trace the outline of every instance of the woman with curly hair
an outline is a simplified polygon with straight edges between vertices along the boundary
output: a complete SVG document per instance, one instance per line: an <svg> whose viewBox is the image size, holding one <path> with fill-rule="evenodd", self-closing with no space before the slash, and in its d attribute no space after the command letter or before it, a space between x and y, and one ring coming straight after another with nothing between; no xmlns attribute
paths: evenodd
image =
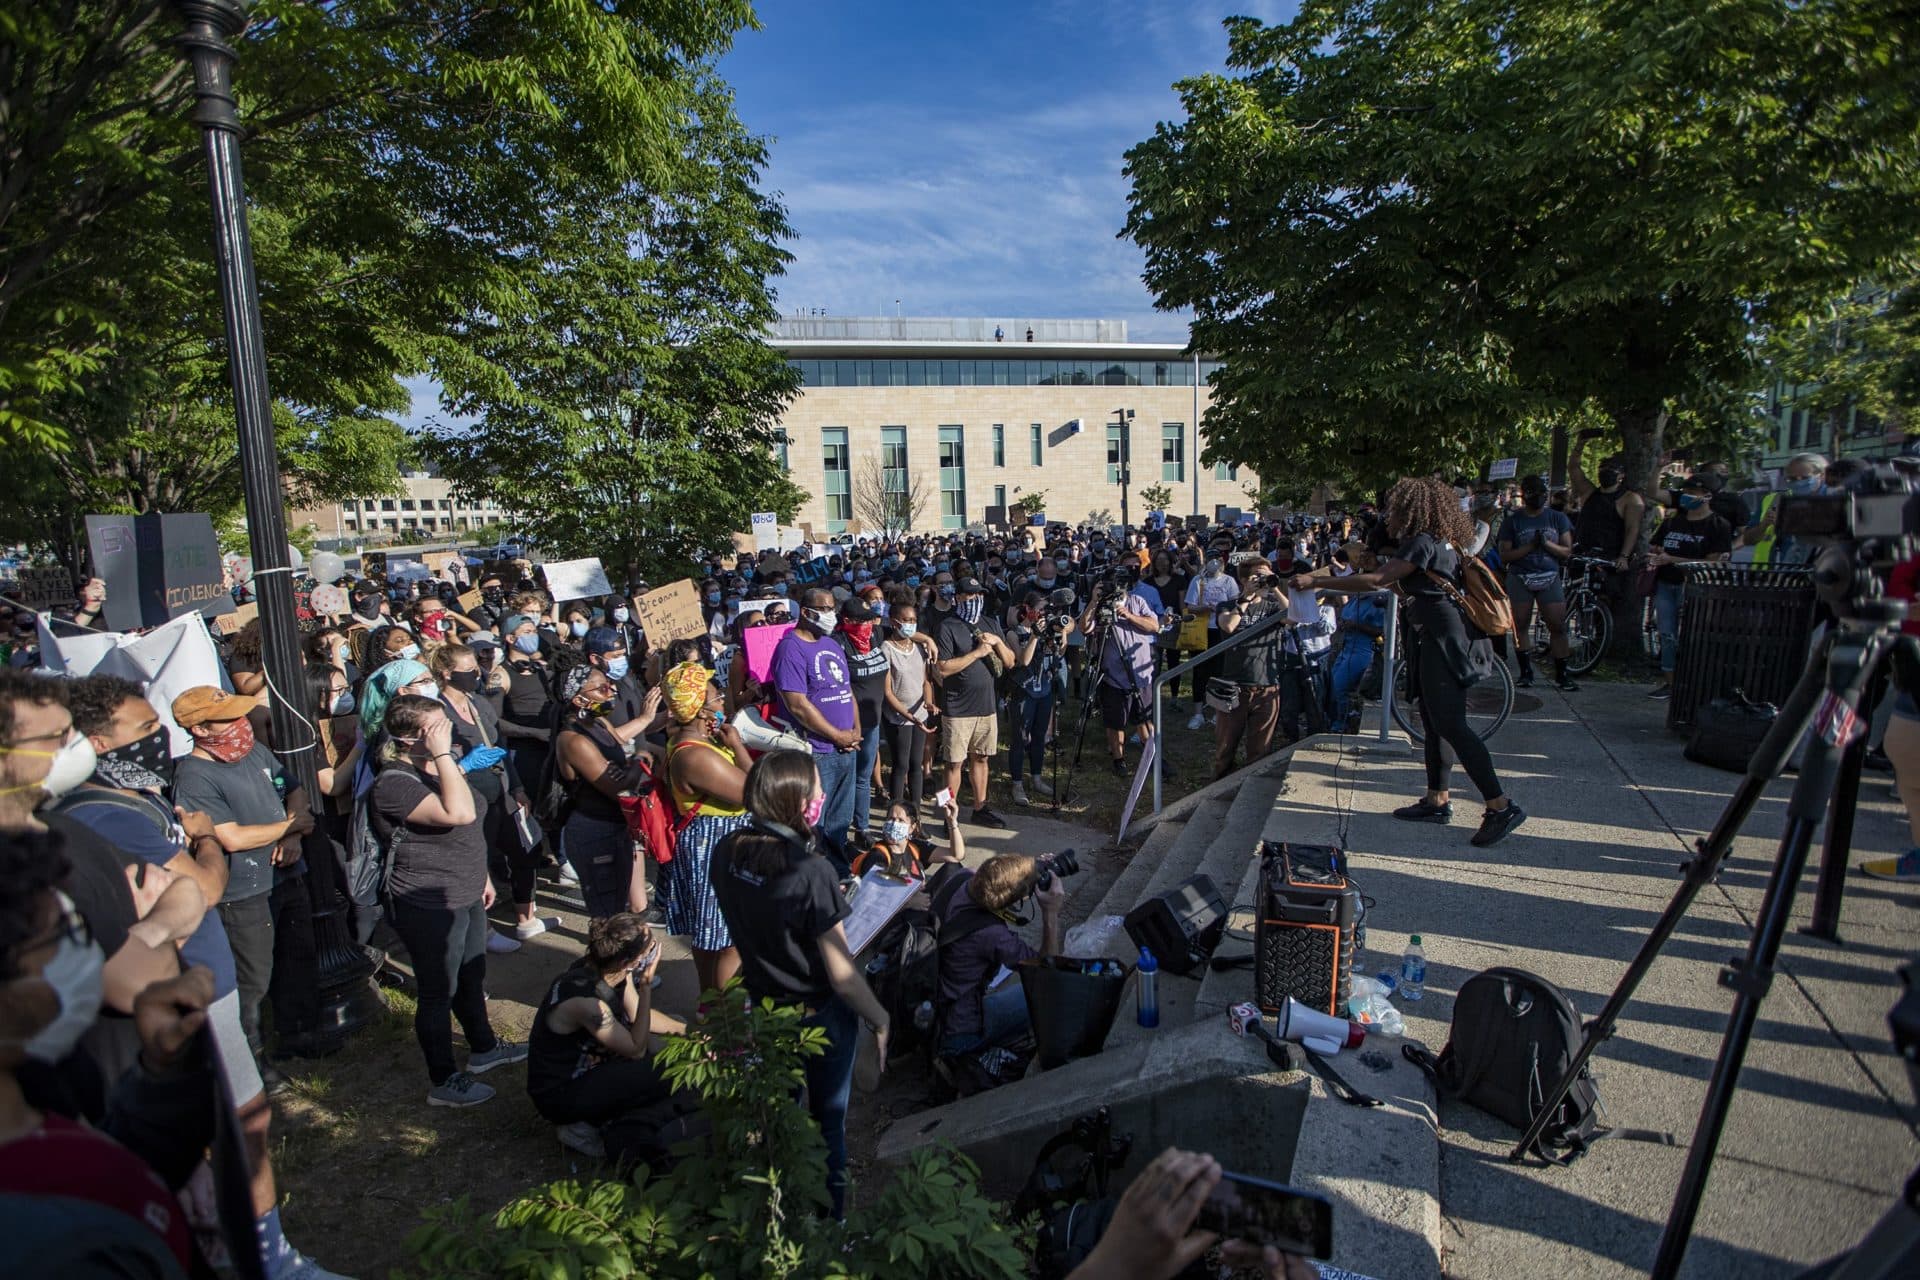
<svg viewBox="0 0 1920 1280"><path fill-rule="evenodd" d="M1450 485L1431 477L1401 479L1388 493L1384 506L1386 528L1399 546L1376 572L1353 574L1338 580L1339 589L1357 594L1396 585L1406 600L1416 642L1408 648L1409 687L1417 689L1427 781L1427 793L1417 802L1393 811L1402 820L1446 824L1452 817L1448 780L1456 756L1485 800L1486 810L1472 844L1484 847L1497 842L1525 821L1525 812L1504 793L1487 748L1466 720L1465 693L1473 681L1465 616L1440 578L1458 591L1462 582L1461 550L1474 539L1474 525ZM1293 579L1295 588L1326 587L1328 583L1303 574Z"/></svg>

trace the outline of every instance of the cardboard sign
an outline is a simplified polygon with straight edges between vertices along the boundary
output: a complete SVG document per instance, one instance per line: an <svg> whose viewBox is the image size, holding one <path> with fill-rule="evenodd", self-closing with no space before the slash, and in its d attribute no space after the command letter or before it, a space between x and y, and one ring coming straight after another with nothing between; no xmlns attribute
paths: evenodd
<svg viewBox="0 0 1920 1280"><path fill-rule="evenodd" d="M106 621L113 629L127 631L159 626L188 612L216 618L234 609L227 583L225 563L220 553L210 517L204 514L87 516L88 538L97 573L107 584Z"/></svg>
<svg viewBox="0 0 1920 1280"><path fill-rule="evenodd" d="M1508 458L1495 461L1489 468L1488 476L1489 480L1497 480L1512 479L1516 474L1518 462L1518 458Z"/></svg>
<svg viewBox="0 0 1920 1280"><path fill-rule="evenodd" d="M456 598L461 611L470 615L472 610L480 608L483 602L482 592L476 588L462 593Z"/></svg>
<svg viewBox="0 0 1920 1280"><path fill-rule="evenodd" d="M252 601L238 606L230 612L218 616L212 619L212 625L223 635L235 635L248 623L254 620L258 615L258 605Z"/></svg>
<svg viewBox="0 0 1920 1280"><path fill-rule="evenodd" d="M764 684L769 678L771 662L779 641L796 626L794 622L748 627L743 634L743 644L749 677Z"/></svg>
<svg viewBox="0 0 1920 1280"><path fill-rule="evenodd" d="M633 598L635 615L651 650L663 650L673 640L685 637L697 637L707 634L707 625L702 612L698 589L691 579L682 579Z"/></svg>
<svg viewBox="0 0 1920 1280"><path fill-rule="evenodd" d="M59 566L38 568L21 568L17 571L19 600L38 611L74 602L76 597L71 577L66 568Z"/></svg>
<svg viewBox="0 0 1920 1280"><path fill-rule="evenodd" d="M388 568L388 556L383 550L374 552L362 552L360 556L361 576L372 579L385 580Z"/></svg>
<svg viewBox="0 0 1920 1280"><path fill-rule="evenodd" d="M847 525L845 532L850 536L857 538L864 536L867 533L863 522L856 520L850 520Z"/></svg>
<svg viewBox="0 0 1920 1280"><path fill-rule="evenodd" d="M436 575L442 573L456 558L457 553L450 551L443 552L426 552L421 558L428 568Z"/></svg>
<svg viewBox="0 0 1920 1280"><path fill-rule="evenodd" d="M338 616L347 614L351 605L347 592L336 584L323 584L315 587L310 596L310 606L316 614Z"/></svg>
<svg viewBox="0 0 1920 1280"><path fill-rule="evenodd" d="M606 596L612 593L612 588L600 561L596 556L566 561L550 561L543 566L549 592L556 603Z"/></svg>
<svg viewBox="0 0 1920 1280"><path fill-rule="evenodd" d="M735 532L730 535L732 547L735 556L750 555L761 549L758 545L756 539L753 534Z"/></svg>
<svg viewBox="0 0 1920 1280"><path fill-rule="evenodd" d="M1028 511L1023 505L1015 504L1009 508L1007 515L1007 523L1015 527L1026 526L1029 521Z"/></svg>
<svg viewBox="0 0 1920 1280"><path fill-rule="evenodd" d="M753 540L753 549L759 551L776 550L779 546L778 517L776 512L755 512L750 515L751 533Z"/></svg>

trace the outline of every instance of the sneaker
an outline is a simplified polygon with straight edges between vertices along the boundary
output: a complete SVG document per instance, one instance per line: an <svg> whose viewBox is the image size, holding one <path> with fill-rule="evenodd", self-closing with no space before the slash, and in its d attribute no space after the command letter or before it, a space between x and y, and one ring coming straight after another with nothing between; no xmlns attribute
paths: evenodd
<svg viewBox="0 0 1920 1280"><path fill-rule="evenodd" d="M1035 794L1045 797L1051 798L1054 792L1049 783L1043 778L1036 776L1029 779L1026 784Z"/></svg>
<svg viewBox="0 0 1920 1280"><path fill-rule="evenodd" d="M1534 673L1530 670L1524 670L1515 682L1516 688L1523 689L1528 689L1534 687Z"/></svg>
<svg viewBox="0 0 1920 1280"><path fill-rule="evenodd" d="M975 807L969 820L973 825L993 829L1003 828L1008 824L989 809L984 807Z"/></svg>
<svg viewBox="0 0 1920 1280"><path fill-rule="evenodd" d="M529 940L546 932L559 930L562 922L559 917L536 917L530 920L516 923L514 930L515 937L521 941Z"/></svg>
<svg viewBox="0 0 1920 1280"><path fill-rule="evenodd" d="M278 1269L274 1272L275 1280L350 1280L350 1278L327 1269L290 1246L289 1255L280 1264Z"/></svg>
<svg viewBox="0 0 1920 1280"><path fill-rule="evenodd" d="M1013 802L1022 807L1027 807L1031 803L1022 783L1012 783L1010 789Z"/></svg>
<svg viewBox="0 0 1920 1280"><path fill-rule="evenodd" d="M1564 693L1578 692L1580 687L1570 676L1562 675L1555 678L1552 686L1557 690Z"/></svg>
<svg viewBox="0 0 1920 1280"><path fill-rule="evenodd" d="M500 1037L493 1048L487 1051L469 1054L468 1072L477 1076L498 1066L521 1062L528 1058L528 1044Z"/></svg>
<svg viewBox="0 0 1920 1280"><path fill-rule="evenodd" d="M294 1081L270 1063L263 1059L256 1062L265 1096L272 1098L280 1098L289 1093Z"/></svg>
<svg viewBox="0 0 1920 1280"><path fill-rule="evenodd" d="M1524 810L1516 803L1510 801L1506 808L1498 811L1489 809L1485 813L1480 827L1470 839L1471 844L1481 847L1492 846L1522 824L1526 818Z"/></svg>
<svg viewBox="0 0 1920 1280"><path fill-rule="evenodd" d="M1655 700L1670 700L1672 693L1671 683L1662 681L1647 692L1646 697Z"/></svg>
<svg viewBox="0 0 1920 1280"><path fill-rule="evenodd" d="M1110 759L1112 773L1117 777L1126 777L1128 773L1124 759Z"/></svg>
<svg viewBox="0 0 1920 1280"><path fill-rule="evenodd" d="M580 882L577 873L570 863L563 863L560 867L559 873L556 879L560 885L568 887L578 887Z"/></svg>
<svg viewBox="0 0 1920 1280"><path fill-rule="evenodd" d="M495 1096L495 1091L489 1086L475 1079L468 1072L456 1072L445 1081L431 1089L427 1097L429 1105L465 1108L482 1104Z"/></svg>
<svg viewBox="0 0 1920 1280"><path fill-rule="evenodd" d="M486 937L485 949L488 954L503 954L515 952L520 949L521 944L518 940L506 936L490 929Z"/></svg>
<svg viewBox="0 0 1920 1280"><path fill-rule="evenodd" d="M1897 882L1920 883L1920 845L1895 858L1876 859L1861 863L1861 869L1867 876Z"/></svg>
<svg viewBox="0 0 1920 1280"><path fill-rule="evenodd" d="M1872 747L1865 753L1862 766L1866 769L1881 772L1889 772L1893 768L1890 760L1882 747Z"/></svg>
<svg viewBox="0 0 1920 1280"><path fill-rule="evenodd" d="M1443 824L1449 823L1454 815L1451 802L1435 805L1423 797L1413 804L1393 810L1391 815L1400 820Z"/></svg>
<svg viewBox="0 0 1920 1280"><path fill-rule="evenodd" d="M1205 719L1204 714L1200 711L1196 710L1187 723L1187 729L1190 731L1197 731L1201 729L1205 723Z"/></svg>
<svg viewBox="0 0 1920 1280"><path fill-rule="evenodd" d="M602 1159L606 1156L604 1142L597 1127L587 1122L576 1122L555 1127L555 1134L562 1146L594 1159Z"/></svg>

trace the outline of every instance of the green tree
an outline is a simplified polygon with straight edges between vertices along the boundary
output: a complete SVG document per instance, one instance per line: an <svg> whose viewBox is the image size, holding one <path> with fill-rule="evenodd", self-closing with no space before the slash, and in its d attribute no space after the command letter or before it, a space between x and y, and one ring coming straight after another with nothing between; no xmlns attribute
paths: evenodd
<svg viewBox="0 0 1920 1280"><path fill-rule="evenodd" d="M1769 373L1785 385L1791 406L1808 409L1823 426L1825 440L1839 441L1851 408L1872 416L1893 430L1920 431L1920 276L1911 276L1895 285L1866 282L1832 299L1826 307L1768 334L1764 349Z"/></svg>
<svg viewBox="0 0 1920 1280"><path fill-rule="evenodd" d="M518 513L523 528L549 556L599 555L608 565L655 580L681 576L700 554L725 546L754 510L772 510L791 521L805 495L787 480L774 449L780 414L798 386L797 375L763 335L777 313L769 284L790 257L777 243L791 233L782 208L755 186L766 159L764 144L743 130L721 85L708 81L674 138L676 160L655 184L628 183L603 191L582 183L569 205L551 211L568 269L559 273L533 263L476 301L457 338L433 345L448 405L475 424L435 430L424 447L465 496L492 498Z"/></svg>
<svg viewBox="0 0 1920 1280"><path fill-rule="evenodd" d="M1913 92L1912 35L1896 0L1624 0L1603 6L1569 0L1309 0L1290 24L1229 19L1231 73L1181 82L1185 115L1127 153L1133 187L1127 231L1147 251L1146 277L1162 307L1192 307L1194 344L1225 359L1207 421L1207 457L1372 491L1399 473L1470 470L1479 459L1518 455L1515 425L1598 406L1613 424L1636 484L1651 485L1674 414L1720 415L1753 375L1754 327L1796 316L1849 282L1913 259L1920 234L1920 98Z"/></svg>
<svg viewBox="0 0 1920 1280"><path fill-rule="evenodd" d="M1141 501L1147 511L1165 511L1173 503L1173 490L1165 484L1154 484L1141 488L1139 495Z"/></svg>

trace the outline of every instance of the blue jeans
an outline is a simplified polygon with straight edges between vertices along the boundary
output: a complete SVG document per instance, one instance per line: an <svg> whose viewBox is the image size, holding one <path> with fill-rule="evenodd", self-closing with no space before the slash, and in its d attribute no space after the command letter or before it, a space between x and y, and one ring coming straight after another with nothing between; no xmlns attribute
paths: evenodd
<svg viewBox="0 0 1920 1280"><path fill-rule="evenodd" d="M1037 777L1044 773L1044 759L1047 731L1054 705L1054 687L1050 683L1047 694L1038 697L1026 692L1017 705L1018 732L1010 743L1009 775L1013 782L1020 783L1028 772Z"/></svg>
<svg viewBox="0 0 1920 1280"><path fill-rule="evenodd" d="M1016 978L985 996L982 1001L983 1027L981 1033L944 1036L941 1042L941 1055L946 1056L971 1052L988 1047L1007 1047L1032 1033L1022 982Z"/></svg>
<svg viewBox="0 0 1920 1280"><path fill-rule="evenodd" d="M1374 647L1370 639L1356 635L1348 640L1333 661L1331 675L1332 718L1336 727L1343 727L1348 719L1352 696L1363 681L1374 659Z"/></svg>
<svg viewBox="0 0 1920 1280"><path fill-rule="evenodd" d="M827 1150L828 1183L835 1219L845 1218L846 1184L846 1141L845 1126L856 1054L859 1020L852 1008L835 996L802 1023L806 1026L823 1028L828 1036L825 1054L807 1058L804 1068L809 1110L822 1132Z"/></svg>
<svg viewBox="0 0 1920 1280"><path fill-rule="evenodd" d="M850 811L853 824L863 831L869 829L872 803L872 777L879 753L881 730L877 722L866 729L860 746L854 755L855 761L854 789Z"/></svg>
<svg viewBox="0 0 1920 1280"><path fill-rule="evenodd" d="M847 831L854 812L857 763L862 752L815 753L813 759L821 780L824 793L823 811L816 828L826 847L827 855L843 876L850 866L846 846Z"/></svg>
<svg viewBox="0 0 1920 1280"><path fill-rule="evenodd" d="M1677 648L1684 583L1656 582L1654 597L1658 632L1660 639L1660 666L1663 673L1671 674L1677 666Z"/></svg>

